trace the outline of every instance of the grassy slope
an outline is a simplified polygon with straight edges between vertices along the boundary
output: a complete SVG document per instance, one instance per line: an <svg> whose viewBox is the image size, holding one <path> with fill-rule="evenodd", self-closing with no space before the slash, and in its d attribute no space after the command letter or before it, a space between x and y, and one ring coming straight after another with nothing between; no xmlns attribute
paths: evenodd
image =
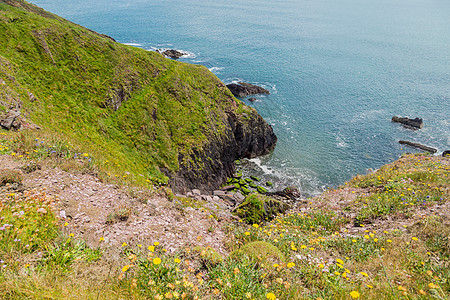
<svg viewBox="0 0 450 300"><path fill-rule="evenodd" d="M0 188L0 258L0 298L9 299L188 299L337 299L349 299L353 297L364 299L447 299L450 292L450 224L449 189L450 158L421 155L407 155L370 175L358 176L336 190L330 190L300 206L286 215L279 215L273 221L263 224L246 225L241 222L222 224L229 232L228 251L236 254L222 259L212 250L188 245L176 253L170 254L163 250L168 241L161 240L159 245L123 245L118 249L104 250L121 253L121 258L112 261L101 257L100 249L89 249L80 241L74 241L68 236L71 231L51 215L55 199L36 189L20 193L8 187ZM25 165L45 154L39 145L29 150L30 157L19 157L15 151L22 145L20 133L9 134L0 131L0 154L10 156ZM61 160L70 165L73 158L49 155L44 162L51 165L54 159ZM257 250L243 246L259 240ZM81 166L83 159L72 162ZM38 212L38 208L44 208L46 213ZM193 208L204 210L201 206Z"/></svg>
<svg viewBox="0 0 450 300"><path fill-rule="evenodd" d="M218 79L204 67L172 61L157 53L122 45L24 2L0 0L0 75L4 83L0 87L0 111L21 102L32 120L47 131L60 134L62 138L90 153L99 160L100 168L120 174L130 172L161 181L168 180L159 169L163 168L171 172L178 171L178 153L188 158L193 148L201 148L206 139L222 133L227 120L225 110L235 111L237 107L234 98ZM117 111L113 109L121 95L127 99ZM7 5L3 2L7 2L25 7L25 10ZM29 91L38 99L30 102Z"/></svg>

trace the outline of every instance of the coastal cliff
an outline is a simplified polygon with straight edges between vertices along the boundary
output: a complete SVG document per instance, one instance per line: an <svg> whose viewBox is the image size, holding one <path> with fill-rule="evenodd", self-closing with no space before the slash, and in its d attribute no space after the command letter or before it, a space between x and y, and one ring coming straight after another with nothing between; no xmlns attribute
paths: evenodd
<svg viewBox="0 0 450 300"><path fill-rule="evenodd" d="M169 183L176 192L195 188L214 190L234 172L234 160L243 157L253 157L266 154L275 147L276 137L272 129L256 111L235 98L222 82L204 66L192 65L167 59L161 54L120 44L109 37L89 30L43 10L24 1L0 0L0 117L13 109L21 111L21 116L40 127L42 131L61 136L69 144L90 153L102 170L120 178L131 178L135 181L146 179L154 182Z"/></svg>

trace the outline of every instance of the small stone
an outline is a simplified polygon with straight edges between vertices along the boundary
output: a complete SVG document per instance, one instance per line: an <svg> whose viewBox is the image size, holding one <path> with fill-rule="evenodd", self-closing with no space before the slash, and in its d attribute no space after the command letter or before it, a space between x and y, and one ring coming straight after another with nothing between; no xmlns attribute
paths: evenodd
<svg viewBox="0 0 450 300"><path fill-rule="evenodd" d="M192 192L194 196L200 196L201 195L201 191L198 189L193 189Z"/></svg>
<svg viewBox="0 0 450 300"><path fill-rule="evenodd" d="M213 190L213 195L216 196L222 196L226 194L226 192L221 190L215 190L214 192ZM233 187L234 189L234 186Z"/></svg>

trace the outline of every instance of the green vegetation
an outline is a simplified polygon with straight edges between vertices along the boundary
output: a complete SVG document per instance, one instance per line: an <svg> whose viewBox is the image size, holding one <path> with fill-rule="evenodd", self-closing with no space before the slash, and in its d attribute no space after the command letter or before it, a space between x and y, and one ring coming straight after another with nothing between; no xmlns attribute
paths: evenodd
<svg viewBox="0 0 450 300"><path fill-rule="evenodd" d="M275 246L265 241L255 241L246 244L236 251L231 254L232 258L236 260L247 260L253 263L257 263L263 268L272 268L273 264L277 263L282 264L285 260L283 253Z"/></svg>
<svg viewBox="0 0 450 300"><path fill-rule="evenodd" d="M399 161L390 165L382 167L377 173L366 176L364 178L356 177L348 184L351 186L370 189L373 192L368 196L360 197L346 209L350 211L357 209L357 215L355 221L357 225L371 222L372 220L385 217L389 215L407 215L413 210L419 207L428 207L437 203L442 203L446 201L443 196L448 188L448 179L446 175L446 166L435 162L430 156L421 156L411 155L404 158L409 162L407 164Z"/></svg>
<svg viewBox="0 0 450 300"><path fill-rule="evenodd" d="M235 211L235 214L243 219L250 224L258 223L262 222L266 220L270 220L279 213L283 213L290 207L286 203L261 194L254 193L249 195L245 198L244 202L237 207Z"/></svg>
<svg viewBox="0 0 450 300"><path fill-rule="evenodd" d="M257 115L254 110L237 102L228 90L206 67L178 62L164 58L161 54L116 43L109 38L86 29L20 0L15 1L3 0L0 4L0 76L2 80L2 88L0 92L0 103L2 110L22 104L21 112L52 136L58 135L63 144L69 143L83 153L88 153L97 160L98 170L120 177L130 174L139 175L136 180L167 183L167 175L176 173L181 167L196 170L203 168L205 163L198 155L208 142L224 140L228 125L227 112L233 112L239 117L238 109L253 117Z"/></svg>

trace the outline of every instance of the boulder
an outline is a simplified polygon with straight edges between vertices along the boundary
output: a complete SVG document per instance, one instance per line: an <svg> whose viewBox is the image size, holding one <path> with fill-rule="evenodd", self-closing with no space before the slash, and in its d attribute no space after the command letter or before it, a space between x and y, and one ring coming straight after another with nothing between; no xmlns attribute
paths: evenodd
<svg viewBox="0 0 450 300"><path fill-rule="evenodd" d="M247 99L247 100L253 103L254 102L256 101L256 98L252 97L250 98Z"/></svg>
<svg viewBox="0 0 450 300"><path fill-rule="evenodd" d="M15 109L11 110L10 110L4 119L0 120L0 126L4 128L5 129L9 130L13 129L17 130L21 128L21 124L20 119L19 117L21 113L19 110Z"/></svg>
<svg viewBox="0 0 450 300"><path fill-rule="evenodd" d="M186 53L181 52L177 50L171 49L167 50L165 50L162 54L169 58L176 59L180 58L184 55L186 55Z"/></svg>
<svg viewBox="0 0 450 300"><path fill-rule="evenodd" d="M294 201L298 200L301 196L300 192L297 188L293 186L288 186L290 187L287 187L281 191L271 192L265 193L265 194L274 198L277 199L284 201Z"/></svg>
<svg viewBox="0 0 450 300"><path fill-rule="evenodd" d="M238 84L233 84L235 83L229 84L227 86L228 88L232 93L235 97L246 97L250 95L261 94L269 94L271 93L267 90L263 88L256 85L251 84L242 82L238 82Z"/></svg>
<svg viewBox="0 0 450 300"><path fill-rule="evenodd" d="M400 123L406 125L406 127L411 128L415 128L419 129L423 128L423 120L420 118L411 119L407 117L403 117L393 116L392 118L392 122L395 122Z"/></svg>

